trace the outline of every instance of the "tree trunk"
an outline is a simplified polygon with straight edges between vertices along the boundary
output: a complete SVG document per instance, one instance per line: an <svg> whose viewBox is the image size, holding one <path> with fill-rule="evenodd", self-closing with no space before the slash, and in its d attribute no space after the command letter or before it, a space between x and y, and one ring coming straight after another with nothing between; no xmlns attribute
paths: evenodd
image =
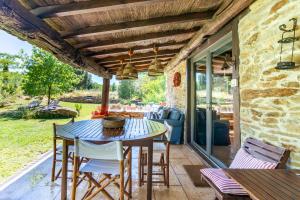
<svg viewBox="0 0 300 200"><path fill-rule="evenodd" d="M49 106L51 98L51 85L49 85L48 88L48 104L47 102L48 106Z"/></svg>

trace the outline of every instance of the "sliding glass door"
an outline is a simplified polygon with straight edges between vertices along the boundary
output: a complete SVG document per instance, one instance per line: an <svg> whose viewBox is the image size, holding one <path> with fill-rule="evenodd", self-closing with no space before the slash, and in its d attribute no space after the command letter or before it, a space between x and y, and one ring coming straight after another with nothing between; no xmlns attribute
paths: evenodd
<svg viewBox="0 0 300 200"><path fill-rule="evenodd" d="M220 165L229 165L231 161L230 157L231 149L230 134L232 130L232 99L233 99L230 82L231 84L233 66L232 57L232 50L231 33L222 38L222 39L193 57L191 59L191 86L192 84L191 91L192 96L191 101L191 106L192 110L191 117L191 129L192 135L191 140L191 144L203 153L210 159Z"/></svg>

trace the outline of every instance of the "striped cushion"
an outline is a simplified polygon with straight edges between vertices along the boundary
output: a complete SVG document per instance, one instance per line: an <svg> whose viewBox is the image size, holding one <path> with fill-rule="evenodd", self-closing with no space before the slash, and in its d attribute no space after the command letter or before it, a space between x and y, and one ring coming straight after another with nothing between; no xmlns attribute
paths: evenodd
<svg viewBox="0 0 300 200"><path fill-rule="evenodd" d="M209 179L221 192L226 194L241 195L248 195L248 193L244 190L242 188L239 184L232 179L227 177L226 175L222 169L206 168L200 170L202 174L203 175Z"/></svg>
<svg viewBox="0 0 300 200"><path fill-rule="evenodd" d="M237 153L229 168L234 168L239 169L237 168L246 169L275 169L278 163L274 163L261 160L254 157L250 154L246 152L242 147Z"/></svg>

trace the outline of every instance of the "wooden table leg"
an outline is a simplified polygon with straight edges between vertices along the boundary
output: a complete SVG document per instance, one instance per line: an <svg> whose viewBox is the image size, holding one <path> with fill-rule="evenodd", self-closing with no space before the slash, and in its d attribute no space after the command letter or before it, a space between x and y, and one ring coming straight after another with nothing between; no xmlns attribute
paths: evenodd
<svg viewBox="0 0 300 200"><path fill-rule="evenodd" d="M148 170L147 175L147 200L152 200L152 176L153 160L153 140L150 140L148 143L148 167L147 172Z"/></svg>
<svg viewBox="0 0 300 200"><path fill-rule="evenodd" d="M67 181L68 165L68 145L66 140L63 140L63 145L62 166L62 171L61 188L61 200L66 200L67 198Z"/></svg>

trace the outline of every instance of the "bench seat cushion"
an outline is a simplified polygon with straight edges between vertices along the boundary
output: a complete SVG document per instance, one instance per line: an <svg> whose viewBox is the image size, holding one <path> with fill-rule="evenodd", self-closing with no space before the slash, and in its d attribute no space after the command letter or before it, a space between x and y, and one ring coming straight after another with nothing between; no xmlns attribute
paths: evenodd
<svg viewBox="0 0 300 200"><path fill-rule="evenodd" d="M211 181L221 192L225 194L242 195L248 195L248 194L237 182L230 178L228 178L222 169L206 168L200 170L202 174L203 175Z"/></svg>
<svg viewBox="0 0 300 200"><path fill-rule="evenodd" d="M229 168L238 169L275 169L278 164L279 163L265 161L260 159L256 158L247 152L242 148L240 148L240 149L237 153Z"/></svg>

